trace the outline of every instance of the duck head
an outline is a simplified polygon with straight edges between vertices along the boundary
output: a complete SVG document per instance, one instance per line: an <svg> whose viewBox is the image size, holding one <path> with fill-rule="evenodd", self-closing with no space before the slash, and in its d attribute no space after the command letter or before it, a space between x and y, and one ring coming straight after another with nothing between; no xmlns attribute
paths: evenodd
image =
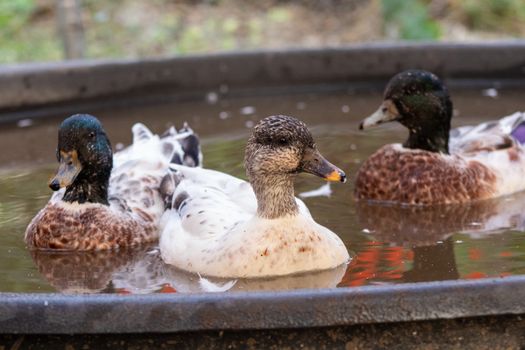
<svg viewBox="0 0 525 350"><path fill-rule="evenodd" d="M265 118L256 125L246 147L245 160L246 173L249 178L258 200L258 214L264 217L273 218L297 212L293 188L293 180L298 173L305 172L310 173L330 181L346 182L346 176L344 172L326 160L318 151L312 136L306 125L299 120L293 117L279 115Z"/></svg>
<svg viewBox="0 0 525 350"><path fill-rule="evenodd" d="M82 203L87 202L107 204L107 189L112 166L112 152L110 143L102 126L98 119L90 115L84 114L78 114L65 119L59 127L56 156L60 164L56 174L49 182L49 187L56 192L61 188L66 188L63 200L69 202L77 202Z"/></svg>
<svg viewBox="0 0 525 350"><path fill-rule="evenodd" d="M397 121L409 130L409 137L403 146L414 149L419 149L436 152L448 153L448 144L451 118L452 114L452 103L447 89L438 77L428 71L420 70L408 70L395 75L389 82L384 93L384 99L378 110L361 122L360 129L365 129L386 122Z"/></svg>

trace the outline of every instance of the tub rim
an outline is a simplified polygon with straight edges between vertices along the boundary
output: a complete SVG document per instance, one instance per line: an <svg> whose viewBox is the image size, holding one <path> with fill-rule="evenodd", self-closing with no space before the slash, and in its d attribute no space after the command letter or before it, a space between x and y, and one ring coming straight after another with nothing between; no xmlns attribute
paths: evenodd
<svg viewBox="0 0 525 350"><path fill-rule="evenodd" d="M271 329L316 327L447 319L501 315L525 315L525 275L498 278L490 278L475 280L454 280L394 285L277 291L183 294L120 295L116 294L70 295L54 293L0 293L0 334L18 333L27 334L161 333L189 331Z"/></svg>

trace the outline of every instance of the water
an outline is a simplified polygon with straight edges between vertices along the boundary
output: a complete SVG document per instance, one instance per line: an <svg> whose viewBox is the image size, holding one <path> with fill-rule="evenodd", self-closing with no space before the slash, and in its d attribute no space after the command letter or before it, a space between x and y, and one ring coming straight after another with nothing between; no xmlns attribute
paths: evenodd
<svg viewBox="0 0 525 350"><path fill-rule="evenodd" d="M421 281L499 277L525 273L525 235L522 231L524 223L525 194L462 206L430 208L404 208L355 203L352 196L353 186L351 181L345 184L331 184L331 197L312 197L303 199L318 222L338 233L354 256L350 264L335 270L280 278L237 281L231 290L255 290L360 286ZM23 125L4 125L0 131L0 271L0 292L43 292L60 291L70 293L114 292L118 293L197 292L210 287L196 276L185 273L162 263L155 246L117 252L69 253L29 252L23 243L23 233L28 222L47 201L51 192L46 185L56 166L54 157L57 127L64 115L45 120L33 119ZM244 178L243 159L244 145L252 124L264 116L277 113L299 116L309 125L324 156L345 170L350 179L354 177L360 163L382 144L401 141L407 136L404 129L392 123L363 133L357 130L358 122L377 108L381 98L381 93L360 94L340 93L336 94L294 95L224 100L220 95L211 104L207 95L200 101L135 108L97 111L96 115L101 119L113 144L131 142L130 128L134 122L141 121L159 133L173 122L178 127L186 120L201 135L206 166ZM455 103L454 125L470 124L496 118L524 108L521 102L524 91L500 90L496 96L485 96L481 90L452 91ZM296 186L297 193L316 189L325 184L321 179L305 174L299 177ZM220 287L225 281L211 280Z"/></svg>

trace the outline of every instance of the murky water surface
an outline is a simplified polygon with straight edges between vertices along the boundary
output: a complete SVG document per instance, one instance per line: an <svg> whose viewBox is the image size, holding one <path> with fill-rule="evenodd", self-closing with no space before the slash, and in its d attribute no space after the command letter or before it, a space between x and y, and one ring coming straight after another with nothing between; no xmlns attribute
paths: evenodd
<svg viewBox="0 0 525 350"><path fill-rule="evenodd" d="M232 290L247 290L340 287L440 280L500 277L525 273L525 194L462 206L427 208L405 208L355 203L352 196L353 186L351 181L345 184L331 184L331 197L313 197L304 199L315 219L340 235L354 256L349 265L336 270L274 279L237 281ZM162 263L155 246L129 251L89 253L63 253L29 252L24 245L23 236L26 225L48 199L50 194L47 183L55 168L54 152L56 145L57 126L64 116L58 116L54 119L25 121L18 125L3 125L0 131L0 292L111 292L122 293L197 292L206 287L197 277L177 270ZM382 144L403 141L406 131L395 125L388 125L366 132L357 132L358 122L380 104L381 94L362 94L341 93L328 95L296 95L225 100L212 94L201 101L136 108L100 111L95 114L102 120L113 144L131 142L130 128L134 122L141 121L158 133L173 123L178 127L185 120L201 135L206 167L244 177L243 156L245 140L255 122L265 116L278 113L299 116L311 127L322 154L345 170L352 180L361 162ZM500 91L497 98L483 96L482 91L452 91L455 103L454 125L471 124L500 117L525 108L522 97L525 91ZM306 174L299 177L296 186L297 193L316 189L324 184L322 180Z"/></svg>

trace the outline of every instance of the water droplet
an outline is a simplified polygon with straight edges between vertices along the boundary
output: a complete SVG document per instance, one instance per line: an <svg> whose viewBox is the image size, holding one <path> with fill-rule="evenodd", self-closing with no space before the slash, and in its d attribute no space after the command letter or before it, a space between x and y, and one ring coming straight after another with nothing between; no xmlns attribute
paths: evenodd
<svg viewBox="0 0 525 350"><path fill-rule="evenodd" d="M252 106L245 106L240 109L240 113L243 115L247 115L254 114L256 110L256 108Z"/></svg>
<svg viewBox="0 0 525 350"><path fill-rule="evenodd" d="M224 84L221 84L219 88L219 92L223 94L226 94L229 90L229 89L228 85Z"/></svg>
<svg viewBox="0 0 525 350"><path fill-rule="evenodd" d="M17 124L18 127L23 128L29 127L33 125L33 121L30 119L22 119L18 121Z"/></svg>
<svg viewBox="0 0 525 350"><path fill-rule="evenodd" d="M253 121L249 120L245 122L245 126L248 128L253 128L253 127L255 123Z"/></svg>
<svg viewBox="0 0 525 350"><path fill-rule="evenodd" d="M206 101L210 104L214 104L218 102L219 97L217 93L212 91L213 92L208 92L206 96Z"/></svg>
<svg viewBox="0 0 525 350"><path fill-rule="evenodd" d="M219 118L222 120L224 120L230 117L230 113L225 111L221 111L219 114Z"/></svg>
<svg viewBox="0 0 525 350"><path fill-rule="evenodd" d="M490 89L486 89L482 90L482 95L487 97L496 98L498 97L498 91L494 88L488 88Z"/></svg>
<svg viewBox="0 0 525 350"><path fill-rule="evenodd" d="M344 113L348 113L350 111L350 107L348 105L344 105L341 107L341 111Z"/></svg>

